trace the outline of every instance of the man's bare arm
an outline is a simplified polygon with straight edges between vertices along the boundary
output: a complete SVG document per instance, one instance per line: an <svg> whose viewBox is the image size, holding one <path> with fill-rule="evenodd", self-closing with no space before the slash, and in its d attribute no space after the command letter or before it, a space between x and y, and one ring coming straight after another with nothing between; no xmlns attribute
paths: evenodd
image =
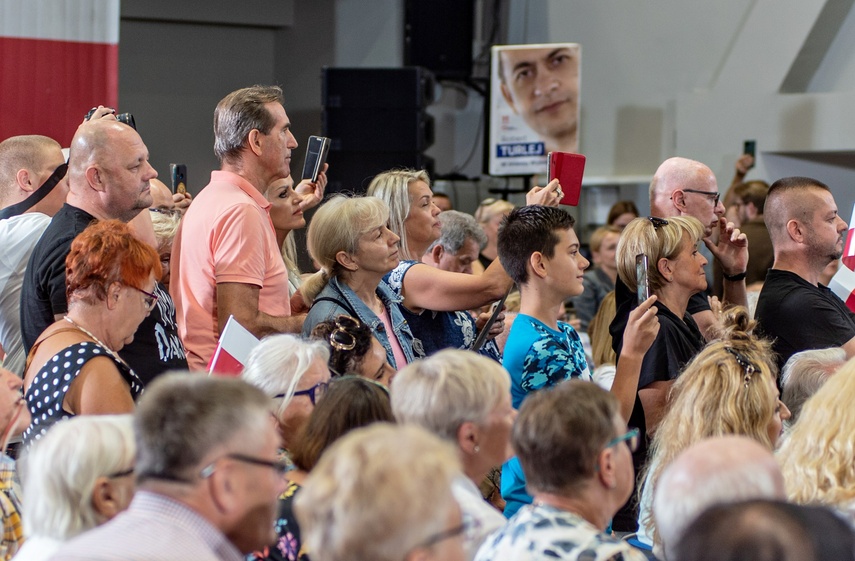
<svg viewBox="0 0 855 561"><path fill-rule="evenodd" d="M239 283L217 283L218 332L222 333L229 316L233 315L237 321L254 335L260 338L273 333L300 333L306 316L302 314L290 316L274 316L258 311L258 305L260 288L254 285Z"/></svg>

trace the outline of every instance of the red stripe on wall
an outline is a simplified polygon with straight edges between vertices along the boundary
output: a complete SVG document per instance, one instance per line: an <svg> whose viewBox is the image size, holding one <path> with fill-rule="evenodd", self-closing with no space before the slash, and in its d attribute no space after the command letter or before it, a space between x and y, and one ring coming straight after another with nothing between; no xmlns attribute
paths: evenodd
<svg viewBox="0 0 855 561"><path fill-rule="evenodd" d="M63 146L68 146L76 129L89 109L100 104L112 107L118 106L118 45L0 37L0 139L23 134L41 134L55 139Z"/></svg>

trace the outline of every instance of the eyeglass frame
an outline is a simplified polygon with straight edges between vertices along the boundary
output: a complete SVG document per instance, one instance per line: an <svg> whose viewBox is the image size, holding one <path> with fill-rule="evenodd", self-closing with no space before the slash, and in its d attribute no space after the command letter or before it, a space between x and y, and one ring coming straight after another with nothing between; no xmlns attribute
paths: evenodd
<svg viewBox="0 0 855 561"><path fill-rule="evenodd" d="M708 196L713 196L714 207L718 205L721 199L721 194L717 191L706 191L691 189L679 189L680 191L685 192L705 195Z"/></svg>
<svg viewBox="0 0 855 561"><path fill-rule="evenodd" d="M136 290L145 295L144 302L147 311L151 311L159 300L159 296L132 285L125 285Z"/></svg>
<svg viewBox="0 0 855 561"><path fill-rule="evenodd" d="M226 458L253 465L268 467L272 469L281 477L291 469L288 462L284 460L266 460L237 453L230 453L220 457L206 466L199 472L199 476L204 479L208 478L214 473L216 462L223 458Z"/></svg>
<svg viewBox="0 0 855 561"><path fill-rule="evenodd" d="M422 548L429 548L443 541L462 535L471 530L477 525L470 521L463 521L460 525L441 531L431 535L415 547Z"/></svg>
<svg viewBox="0 0 855 561"><path fill-rule="evenodd" d="M106 475L107 479L116 479L129 476L134 474L135 470L134 465L128 469L116 472Z"/></svg>
<svg viewBox="0 0 855 561"><path fill-rule="evenodd" d="M319 388L323 388L322 395L328 390L330 383L328 382L319 382L312 387L305 390L294 391L291 397L303 395L308 395L312 404L315 405L316 403L316 393ZM287 394L278 394L274 396L274 399L278 399L285 398Z"/></svg>
<svg viewBox="0 0 855 561"><path fill-rule="evenodd" d="M153 212L167 216L179 216L183 215L179 209L169 209L153 207L148 208L149 212Z"/></svg>
<svg viewBox="0 0 855 561"><path fill-rule="evenodd" d="M608 441L604 447L604 449L610 448L619 444L625 441L631 452L635 452L638 448L640 437L640 428L629 428L627 432Z"/></svg>

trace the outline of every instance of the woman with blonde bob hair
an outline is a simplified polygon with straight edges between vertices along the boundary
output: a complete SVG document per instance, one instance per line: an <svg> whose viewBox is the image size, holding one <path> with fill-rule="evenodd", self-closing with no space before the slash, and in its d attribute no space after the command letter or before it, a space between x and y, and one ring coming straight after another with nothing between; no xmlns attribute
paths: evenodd
<svg viewBox="0 0 855 561"><path fill-rule="evenodd" d="M733 307L724 313L718 338L706 346L687 366L672 387L668 409L653 438L648 466L643 473L644 485L642 492L639 539L643 543L658 543L658 536L650 507L660 475L679 454L690 446L706 438L730 435L738 435L752 438L773 452L782 433L783 423L791 414L780 400L776 383L777 373L770 342L757 336L754 332L756 325L744 307Z"/></svg>
<svg viewBox="0 0 855 561"><path fill-rule="evenodd" d="M322 205L315 214L308 229L308 250L320 270L305 281L301 289L303 299L311 308L303 326L303 335L308 338L316 324L344 315L354 317L371 328L373 334L384 346L389 364L398 370L413 360L413 337L399 307L400 300L383 280L384 276L399 264L399 237L388 228L389 212L385 203L373 197L348 197L337 196ZM341 344L347 347L350 342L343 340Z"/></svg>
<svg viewBox="0 0 855 561"><path fill-rule="evenodd" d="M790 430L778 454L778 458L784 476L787 495L790 501L800 504L827 505L845 515L850 522L855 523L855 443L852 436L855 431L855 410L852 406L855 395L855 358L843 365L812 397L807 400L797 421Z"/></svg>
<svg viewBox="0 0 855 561"><path fill-rule="evenodd" d="M420 427L377 423L354 431L335 442L320 458L295 500L295 509L304 541L313 558L328 561L464 561L462 537L468 527L462 523L460 510L451 492L452 481L459 475L460 464L452 447Z"/></svg>
<svg viewBox="0 0 855 561"><path fill-rule="evenodd" d="M95 415L78 417L58 423L34 445L25 462L24 487L25 496L30 499L23 502L23 522L27 540L15 558L24 561L39 561L50 558L64 542L111 519L120 512L126 509L134 494L134 457L136 449L131 415Z"/></svg>
<svg viewBox="0 0 855 561"><path fill-rule="evenodd" d="M510 442L510 434L516 414L510 399L510 380L505 370L494 361L474 353L456 350L446 350L409 365L398 373L393 382L391 396L393 413L399 422L419 425L455 445L462 463L465 476L458 477L454 483L453 492L464 514L476 522L476 530L466 536L465 546L469 559L474 558L476 551L487 536L506 522L504 516L485 502L478 487L491 469L507 461L513 454Z"/></svg>

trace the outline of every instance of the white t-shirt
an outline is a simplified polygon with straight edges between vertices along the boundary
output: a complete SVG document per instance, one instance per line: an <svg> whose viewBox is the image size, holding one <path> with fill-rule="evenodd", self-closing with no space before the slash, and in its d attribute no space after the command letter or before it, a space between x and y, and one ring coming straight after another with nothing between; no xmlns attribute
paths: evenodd
<svg viewBox="0 0 855 561"><path fill-rule="evenodd" d="M51 221L51 217L37 212L31 212L0 221L0 297L0 342L6 355L2 365L17 375L22 377L26 358L22 344L20 316L21 290L25 271L31 254L44 231Z"/></svg>

